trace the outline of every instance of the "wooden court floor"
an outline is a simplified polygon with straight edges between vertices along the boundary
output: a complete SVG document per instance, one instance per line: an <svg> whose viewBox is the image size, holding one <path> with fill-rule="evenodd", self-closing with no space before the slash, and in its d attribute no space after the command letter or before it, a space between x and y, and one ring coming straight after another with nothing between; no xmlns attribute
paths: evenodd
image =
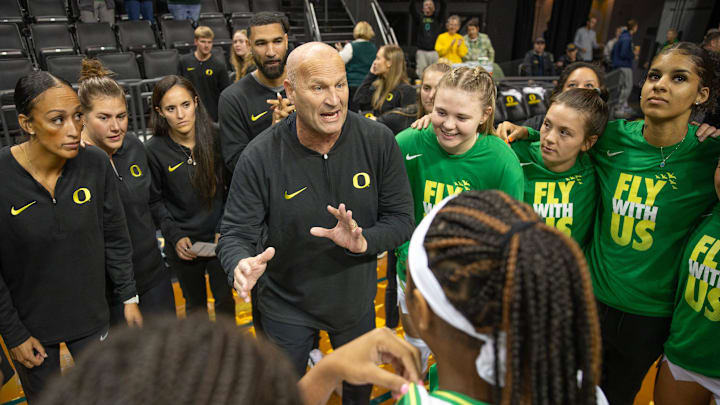
<svg viewBox="0 0 720 405"><path fill-rule="evenodd" d="M375 302L377 327L385 327L385 290L387 286L386 273L386 258L378 259L378 287ZM16 376L0 390L0 405L7 405L26 404L20 383ZM236 322L240 330L249 333L253 333L250 306L236 298ZM655 367L653 366L644 380L642 388L635 400L634 405L653 405L652 398L653 383L655 378ZM389 404L394 403L387 390L375 386L372 393L372 405ZM179 317L185 317L185 302L178 284L174 283L176 310ZM320 349L325 353L332 351L327 333L321 332ZM72 359L66 349L62 356L61 363L63 370L72 367ZM333 394L328 403L330 405L340 405L341 401L339 395ZM210 317L214 319L213 300L211 297L208 303ZM402 326L396 329L398 334L403 335ZM208 297L212 296L208 288ZM1 350L6 350L4 343Z"/></svg>

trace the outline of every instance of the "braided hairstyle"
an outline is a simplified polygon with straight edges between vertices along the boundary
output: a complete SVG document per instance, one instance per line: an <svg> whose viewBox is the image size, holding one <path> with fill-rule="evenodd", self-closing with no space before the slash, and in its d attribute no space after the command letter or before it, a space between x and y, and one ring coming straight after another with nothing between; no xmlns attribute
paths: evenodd
<svg viewBox="0 0 720 405"><path fill-rule="evenodd" d="M89 347L69 373L51 383L41 399L40 404L49 405L75 403L118 405L148 403L159 405L206 404L302 404L295 384L297 380L288 361L271 345L244 335L230 318L218 317L217 323L209 322L206 315L193 317L180 321L172 317L154 319L141 329L123 329L112 333L107 342Z"/></svg>
<svg viewBox="0 0 720 405"><path fill-rule="evenodd" d="M465 191L448 202L437 214L426 235L424 243L430 267L452 305L468 319L476 329L491 330L496 342L501 331L506 332L506 371L504 387L495 386L495 404L596 404L596 387L600 377L601 347L598 317L589 274L583 254L578 246L570 237L540 221L530 206L515 200L501 191ZM524 224L527 228L514 232L510 232L516 224ZM577 371L582 371L582 383L577 382ZM496 361L494 374L499 375L499 367Z"/></svg>
<svg viewBox="0 0 720 405"><path fill-rule="evenodd" d="M451 89L459 89L467 92L476 94L483 108L490 107L492 110L488 117L480 126L477 131L482 134L495 134L493 125L494 121L495 104L497 95L497 88L490 74L483 68L479 66L474 68L464 67L455 68L445 74L438 84L436 94L439 90L444 88Z"/></svg>

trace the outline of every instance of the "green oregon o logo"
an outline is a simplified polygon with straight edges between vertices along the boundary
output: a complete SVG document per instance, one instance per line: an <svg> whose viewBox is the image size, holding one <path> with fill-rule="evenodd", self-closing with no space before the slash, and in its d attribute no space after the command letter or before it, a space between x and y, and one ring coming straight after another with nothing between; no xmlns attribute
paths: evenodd
<svg viewBox="0 0 720 405"><path fill-rule="evenodd" d="M361 189L369 187L370 183L370 177L367 173L363 172L362 172L355 174L353 178L353 186L358 189ZM363 180L362 179L362 184L361 186L360 181L361 177Z"/></svg>
<svg viewBox="0 0 720 405"><path fill-rule="evenodd" d="M373 118L374 116L375 115L371 112L367 112L365 115L366 118Z"/></svg>
<svg viewBox="0 0 720 405"><path fill-rule="evenodd" d="M206 69L205 74L208 76L212 76L213 74L213 70L211 69Z"/></svg>
<svg viewBox="0 0 720 405"><path fill-rule="evenodd" d="M75 203L80 205L90 201L91 197L91 194L89 189L85 188L78 188L73 194L73 200ZM82 200L81 197L81 191L82 193Z"/></svg>
<svg viewBox="0 0 720 405"><path fill-rule="evenodd" d="M133 177L138 177L142 176L142 172L140 168L137 164L133 164L135 165L130 166L130 172Z"/></svg>
<svg viewBox="0 0 720 405"><path fill-rule="evenodd" d="M390 102L393 98L393 93L388 93L387 98L386 96L386 101Z"/></svg>

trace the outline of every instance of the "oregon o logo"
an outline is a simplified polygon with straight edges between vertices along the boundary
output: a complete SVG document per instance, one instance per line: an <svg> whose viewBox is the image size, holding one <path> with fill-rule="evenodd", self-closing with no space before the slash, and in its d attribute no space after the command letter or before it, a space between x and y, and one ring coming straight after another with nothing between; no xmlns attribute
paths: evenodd
<svg viewBox="0 0 720 405"><path fill-rule="evenodd" d="M518 105L518 104L517 100L516 102L513 96L506 96L506 106L509 107L513 106Z"/></svg>
<svg viewBox="0 0 720 405"><path fill-rule="evenodd" d="M363 172L354 175L353 180L353 185L355 188L360 189L367 188L370 184L370 177L367 173ZM362 184L360 184L361 180L359 179L362 179Z"/></svg>
<svg viewBox="0 0 720 405"><path fill-rule="evenodd" d="M529 94L528 95L528 104L537 104L539 101L536 95L532 93L531 93Z"/></svg>
<svg viewBox="0 0 720 405"><path fill-rule="evenodd" d="M142 172L140 168L137 164L133 164L135 165L130 166L130 172L133 177L138 177L142 176Z"/></svg>
<svg viewBox="0 0 720 405"><path fill-rule="evenodd" d="M213 74L213 70L211 69L206 69L205 74L208 76L212 76Z"/></svg>
<svg viewBox="0 0 720 405"><path fill-rule="evenodd" d="M375 115L371 112L367 112L365 115L366 118L373 118L374 116Z"/></svg>
<svg viewBox="0 0 720 405"><path fill-rule="evenodd" d="M78 188L73 194L73 201L77 204L83 204L91 200L91 194L89 189L85 188ZM81 198L82 195L82 200Z"/></svg>
<svg viewBox="0 0 720 405"><path fill-rule="evenodd" d="M386 96L386 101L388 101L388 102L392 100L394 96L393 97L393 93L388 93L387 98Z"/></svg>

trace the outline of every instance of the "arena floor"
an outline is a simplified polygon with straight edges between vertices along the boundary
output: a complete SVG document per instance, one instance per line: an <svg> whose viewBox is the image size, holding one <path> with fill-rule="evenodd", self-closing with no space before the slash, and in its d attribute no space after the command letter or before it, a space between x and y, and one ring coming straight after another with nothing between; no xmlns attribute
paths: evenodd
<svg viewBox="0 0 720 405"><path fill-rule="evenodd" d="M385 323L385 289L387 285L386 274L386 258L378 259L378 286L376 298L376 322L378 327L383 327ZM20 383L16 375L0 392L0 405L7 405L26 404ZM236 321L240 328L247 333L253 333L250 305L240 301L236 296ZM655 367L652 367L645 379L643 386L635 401L634 405L653 405L652 398L652 390L655 377ZM388 391L376 386L373 390L371 405L390 404L394 403ZM174 283L176 310L179 317L185 317L185 302L178 284ZM321 332L320 349L325 353L332 351L327 333ZM61 361L64 370L72 366L72 358L66 350ZM332 405L341 405L341 398L334 393L327 404ZM208 303L210 318L214 317L213 301L211 297ZM403 334L402 327L397 327L398 334ZM212 295L208 287L208 296ZM7 350L3 344L2 349Z"/></svg>

